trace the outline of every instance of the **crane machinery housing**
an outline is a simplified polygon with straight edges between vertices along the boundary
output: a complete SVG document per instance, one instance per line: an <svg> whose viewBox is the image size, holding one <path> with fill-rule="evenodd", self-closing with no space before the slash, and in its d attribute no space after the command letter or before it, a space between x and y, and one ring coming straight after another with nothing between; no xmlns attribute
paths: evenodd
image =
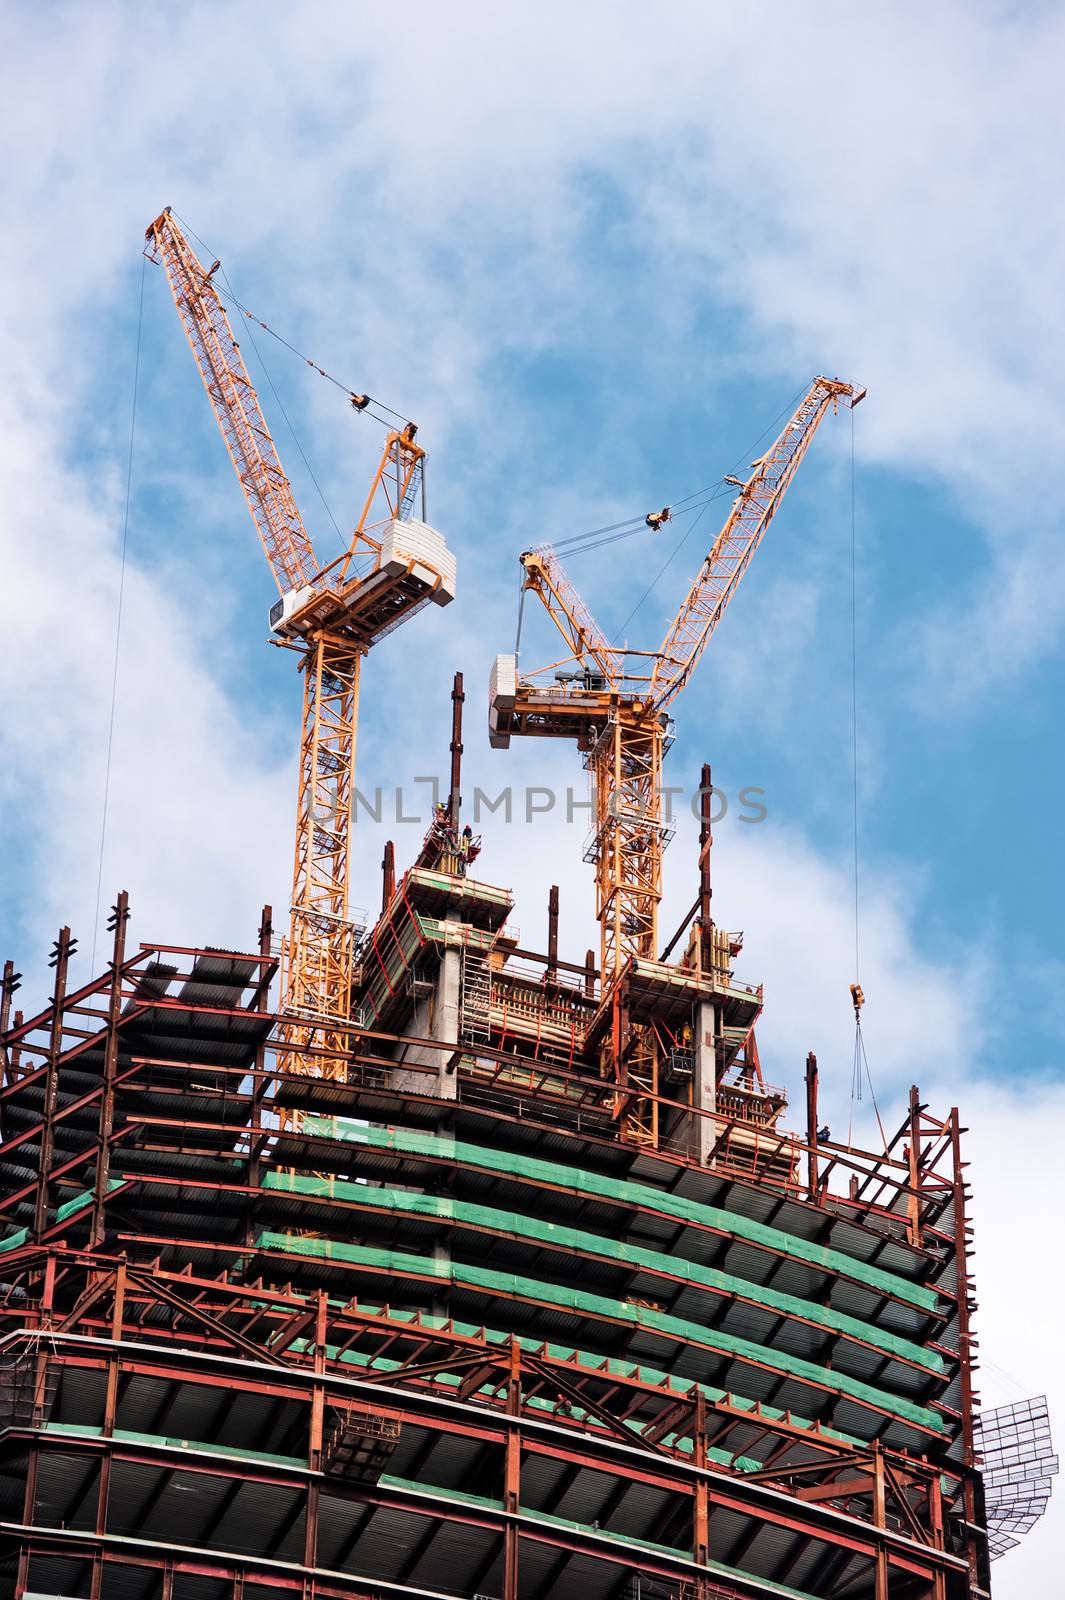
<svg viewBox="0 0 1065 1600"><path fill-rule="evenodd" d="M173 298L279 592L269 614L270 627L282 643L298 651L304 682L289 938L284 946L283 1007L290 1044L309 1047L315 1041L326 1054L314 1057L298 1049L293 1059L320 1073L323 1061L339 1063L350 1044L350 1003L356 931L349 916L351 833L361 660L369 648L431 601L445 606L455 595L455 562L441 534L426 523L425 453L412 422L390 431L347 549L323 566L317 558L214 280L219 261L206 270L168 207L146 229L148 258L163 264ZM356 409L365 409L367 396L351 395Z"/></svg>

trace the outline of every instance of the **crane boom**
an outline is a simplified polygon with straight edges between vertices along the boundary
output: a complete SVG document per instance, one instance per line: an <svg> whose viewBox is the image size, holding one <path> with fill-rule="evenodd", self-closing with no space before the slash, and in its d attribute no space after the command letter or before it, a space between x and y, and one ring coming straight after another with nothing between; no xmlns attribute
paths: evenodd
<svg viewBox="0 0 1065 1600"><path fill-rule="evenodd" d="M168 208L146 230L153 259L162 261L179 315L278 588L282 595L311 584L318 571L318 562L231 327L225 307L213 281L213 269L205 272Z"/></svg>
<svg viewBox="0 0 1065 1600"><path fill-rule="evenodd" d="M825 413L843 397L856 404L861 395L849 384L817 376L793 416L742 486L729 514L660 647L651 680L651 701L657 709L665 709L685 686L730 602Z"/></svg>

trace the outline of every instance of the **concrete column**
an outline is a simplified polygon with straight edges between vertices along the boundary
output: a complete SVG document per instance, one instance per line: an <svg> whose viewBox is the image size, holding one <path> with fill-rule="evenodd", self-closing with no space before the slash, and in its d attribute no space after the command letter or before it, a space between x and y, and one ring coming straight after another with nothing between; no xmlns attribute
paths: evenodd
<svg viewBox="0 0 1065 1600"><path fill-rule="evenodd" d="M460 1001L461 987L461 952L457 947L445 947L438 976L436 999L434 1037L457 1045L459 1038ZM449 1072L442 1066L442 1072L448 1076L451 1086L445 1097L454 1099L456 1075L454 1069Z"/></svg>
<svg viewBox="0 0 1065 1600"><path fill-rule="evenodd" d="M716 1043L718 1031L717 1008L712 1000L703 1000L696 1007L694 1031L693 1096L694 1106L702 1111L713 1112L716 1108ZM696 1120L696 1153L699 1164L707 1164L717 1136L716 1125L711 1117L699 1116Z"/></svg>
<svg viewBox="0 0 1065 1600"><path fill-rule="evenodd" d="M461 980L461 953L458 947L444 948L433 994L418 1001L404 1030L421 1037L440 1041L458 1048ZM457 1096L457 1072L452 1051L435 1049L424 1046L402 1046L397 1067L406 1062L435 1069L435 1080L429 1073L396 1071L393 1075L395 1086L415 1093L432 1094L443 1100L454 1100Z"/></svg>

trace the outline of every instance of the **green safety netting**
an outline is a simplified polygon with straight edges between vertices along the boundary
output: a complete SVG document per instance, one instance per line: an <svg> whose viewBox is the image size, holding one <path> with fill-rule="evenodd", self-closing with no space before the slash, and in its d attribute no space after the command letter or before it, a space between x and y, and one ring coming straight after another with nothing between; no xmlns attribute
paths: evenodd
<svg viewBox="0 0 1065 1600"><path fill-rule="evenodd" d="M808 1300L760 1286L746 1279L609 1237L454 1198L290 1172L267 1171L263 1186L286 1192L349 1201L357 1205L484 1228L524 1240L645 1269L654 1274L680 1278L694 1286L734 1295L744 1295L783 1315L802 1318L846 1337L856 1338L902 1360L912 1362L937 1375L945 1371L944 1359L936 1352L864 1321Z"/></svg>
<svg viewBox="0 0 1065 1600"><path fill-rule="evenodd" d="M62 1222L92 1201L94 1196L94 1190L84 1190L58 1207L56 1214L56 1223ZM29 1240L29 1227L22 1227L0 1242L0 1254L20 1247ZM126 1180L115 1178L108 1180L107 1193L123 1186Z"/></svg>
<svg viewBox="0 0 1065 1600"><path fill-rule="evenodd" d="M304 1119L305 1131L381 1149L461 1162L502 1176L547 1182L583 1195L656 1210L679 1219L729 1232L738 1238L779 1251L830 1272L846 1275L865 1285L904 1300L934 1314L940 1301L937 1291L833 1249L732 1212L630 1180L621 1180L546 1160L475 1145L452 1137L405 1129L372 1127L345 1118L308 1114Z"/></svg>
<svg viewBox="0 0 1065 1600"><path fill-rule="evenodd" d="M938 1433L945 1429L938 1415L927 1407L799 1357L665 1313L577 1289L468 1264L320 1238L284 1234L262 1228L254 1241L260 1249L284 1251L307 1257L368 1266L396 1277L412 1276L451 1282L460 1286L524 1298L574 1313L620 1321L696 1346L707 1347L823 1387Z"/></svg>

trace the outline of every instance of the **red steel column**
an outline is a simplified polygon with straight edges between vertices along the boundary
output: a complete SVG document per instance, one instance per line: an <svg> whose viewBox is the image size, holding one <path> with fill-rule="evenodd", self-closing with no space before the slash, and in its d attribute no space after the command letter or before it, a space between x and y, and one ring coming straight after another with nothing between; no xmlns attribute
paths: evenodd
<svg viewBox="0 0 1065 1600"><path fill-rule="evenodd" d="M326 1369L326 1350L328 1319L328 1298L325 1290L318 1289L317 1296L314 1367L316 1378L312 1394L308 1464L311 1471L317 1474L322 1469L325 1386L323 1380ZM313 1570L317 1563L319 1508L319 1483L315 1481L308 1484L303 1565Z"/></svg>
<svg viewBox="0 0 1065 1600"><path fill-rule="evenodd" d="M700 1389L696 1395L694 1429L694 1463L700 1474L696 1479L694 1497L694 1559L697 1564L706 1566L709 1561L709 1487L703 1472L707 1463L705 1397Z"/></svg>
<svg viewBox="0 0 1065 1600"><path fill-rule="evenodd" d="M63 927L54 946L50 963L55 969L51 1023L47 1061L39 1168L33 1228L34 1241L39 1242L47 1227L49 1204L49 1174L53 1163L54 1147L54 1126L58 1089L58 1060L62 1050L63 1028L63 1014L69 960L77 946L68 927Z"/></svg>
<svg viewBox="0 0 1065 1600"><path fill-rule="evenodd" d="M20 985L21 974L15 972L13 961L7 960L4 964L2 982L0 986L0 1065L3 1069L2 1086L6 1086L10 1081L11 1063L8 1058L8 1052L3 1040L9 1027L11 1004L14 994Z"/></svg>
<svg viewBox="0 0 1065 1600"><path fill-rule="evenodd" d="M265 1040L256 1048L248 1135L250 1140L247 1168L247 1180L249 1188L256 1189L260 1183L261 1152L263 1144L262 1111L267 1092L266 1056L267 1044ZM264 903L259 928L259 953L263 958L270 956L273 936L272 906ZM265 976L269 968L263 963L259 968L259 980L250 1003L250 1010L270 1010L269 982ZM245 1227L245 1243L251 1246L254 1227L252 1210L249 1206Z"/></svg>
<svg viewBox="0 0 1065 1600"><path fill-rule="evenodd" d="M110 1147L114 1124L114 1092L118 1058L118 1035L122 1006L122 971L125 955L125 936L129 913L127 891L121 891L112 910L109 927L113 933L112 967L107 1020L107 1034L104 1056L103 1083L100 1109L90 1247L95 1248L102 1243L106 1232L105 1206L110 1174Z"/></svg>
<svg viewBox="0 0 1065 1600"><path fill-rule="evenodd" d="M873 1441L874 1488L873 1507L874 1523L880 1537L877 1543L875 1562L875 1600L889 1600L889 1576L887 1551L882 1539L886 1528L886 1486L882 1448L878 1440Z"/></svg>
<svg viewBox="0 0 1065 1600"><path fill-rule="evenodd" d="M455 672L451 698L453 706L452 735L450 746L451 760L449 804L449 816L451 827L457 831L460 819L461 803L461 761L463 752L462 735L462 708L465 697L463 687L463 676L461 672Z"/></svg>
<svg viewBox="0 0 1065 1600"><path fill-rule="evenodd" d="M521 1408L521 1349L516 1339L512 1339L510 1345L510 1359L507 1398L507 1412L509 1417L515 1419L508 1424L505 1451L503 1508L506 1519L504 1533L504 1567L503 1600L518 1600L519 1588L519 1535L517 1519L520 1508L520 1479L521 1437L517 1421Z"/></svg>
<svg viewBox="0 0 1065 1600"><path fill-rule="evenodd" d="M959 1112L956 1107L951 1110L948 1124L952 1149L952 1170L954 1193L955 1266L960 1367L960 1406L962 1421L963 1465L963 1498L966 1528L966 1551L970 1587L975 1593L981 1586L981 1574L975 1529L978 1525L974 1475L977 1470L975 1436L975 1407L977 1399L972 1380L975 1341L971 1332L970 1321L974 1305L972 1298L968 1265L969 1255L969 1231L966 1219L967 1186L964 1176L965 1163L961 1159Z"/></svg>
<svg viewBox="0 0 1065 1600"><path fill-rule="evenodd" d="M115 1284L111 1323L111 1337L115 1347L108 1361L102 1432L106 1442L113 1438L116 1420L118 1389L121 1359L118 1348L123 1340L125 1306L127 1287L127 1268L125 1260L120 1260L115 1271ZM97 1507L95 1531L98 1536L103 1536L107 1529L112 1455L109 1442L101 1458L98 1482ZM103 1575L101 1562L94 1566L91 1600L100 1600L100 1585Z"/></svg>
<svg viewBox="0 0 1065 1600"><path fill-rule="evenodd" d="M921 1144L920 1121L920 1093L917 1086L911 1086L909 1097L909 1131L908 1156L910 1193L907 1204L909 1237L911 1244L917 1248L921 1246L920 1171Z"/></svg>
<svg viewBox="0 0 1065 1600"><path fill-rule="evenodd" d="M381 908L382 914L386 911L395 894L396 881L395 874L395 848L393 840L386 840L384 847L382 862L382 899Z"/></svg>
<svg viewBox="0 0 1065 1600"><path fill-rule="evenodd" d="M708 973L712 969L711 908L712 889L711 870L713 789L711 767L705 763L701 768L700 795L699 878L700 959L703 974Z"/></svg>
<svg viewBox="0 0 1065 1600"><path fill-rule="evenodd" d="M818 1125L818 1067L816 1055L811 1051L807 1056L805 1077L807 1124L807 1185L808 1197L812 1202L818 1198L819 1186Z"/></svg>
<svg viewBox="0 0 1065 1600"><path fill-rule="evenodd" d="M558 950L559 896L559 885L551 885L549 893L548 916L547 962L544 977L545 983L553 983L557 975Z"/></svg>

